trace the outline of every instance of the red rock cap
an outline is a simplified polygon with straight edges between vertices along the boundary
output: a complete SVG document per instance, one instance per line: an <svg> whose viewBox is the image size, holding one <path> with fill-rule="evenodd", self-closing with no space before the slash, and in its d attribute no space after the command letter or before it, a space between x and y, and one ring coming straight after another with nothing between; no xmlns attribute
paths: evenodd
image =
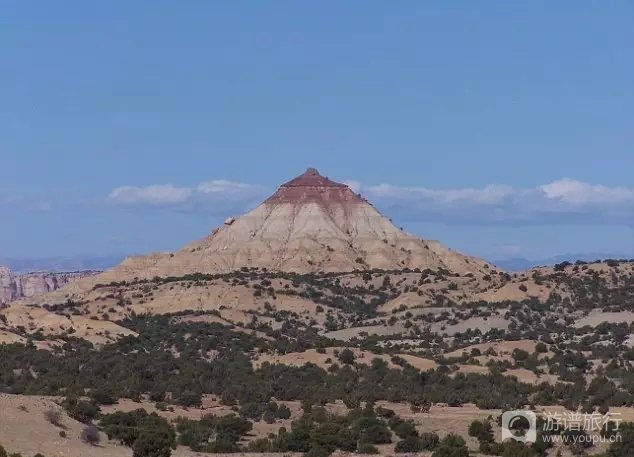
<svg viewBox="0 0 634 457"><path fill-rule="evenodd" d="M347 185L333 181L322 175L314 168L308 168L304 173L289 181L281 185L275 193L264 202L269 204L290 203L296 204L313 203L327 204L336 202L343 203L360 203L365 201L352 191Z"/></svg>

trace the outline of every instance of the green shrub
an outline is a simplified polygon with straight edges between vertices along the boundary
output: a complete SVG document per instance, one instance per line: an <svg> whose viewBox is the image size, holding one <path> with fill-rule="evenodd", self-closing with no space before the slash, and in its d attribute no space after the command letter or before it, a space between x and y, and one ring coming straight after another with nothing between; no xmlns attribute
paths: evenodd
<svg viewBox="0 0 634 457"><path fill-rule="evenodd" d="M133 457L171 457L171 447L173 444L173 439L168 434L153 430L143 430L134 443L133 450Z"/></svg>
<svg viewBox="0 0 634 457"><path fill-rule="evenodd" d="M91 392L90 396L94 403L105 405L111 405L116 403L117 399L112 390L105 388L97 388Z"/></svg>
<svg viewBox="0 0 634 457"><path fill-rule="evenodd" d="M453 434L449 434L442 439L434 451L431 457L469 457L469 452L464 439L457 435Z"/></svg>
<svg viewBox="0 0 634 457"><path fill-rule="evenodd" d="M398 442L395 447L395 453L413 453L422 451L423 447L421 439L416 436L411 435Z"/></svg>
<svg viewBox="0 0 634 457"><path fill-rule="evenodd" d="M278 419L284 419L282 420L289 419L291 416L291 412L289 408L286 405L282 404L283 405L279 405L276 415Z"/></svg>
<svg viewBox="0 0 634 457"><path fill-rule="evenodd" d="M425 432L420 435L421 442L423 450L434 450L437 446L439 442L439 438L437 434L433 432Z"/></svg>
<svg viewBox="0 0 634 457"><path fill-rule="evenodd" d="M493 430L490 422L486 421L474 420L470 425L468 431L469 436L476 438L480 442L494 442Z"/></svg>
<svg viewBox="0 0 634 457"><path fill-rule="evenodd" d="M418 437L418 433L412 420L407 421L401 421L394 427L392 427L393 430L398 437L402 439L405 439L409 437Z"/></svg>
<svg viewBox="0 0 634 457"><path fill-rule="evenodd" d="M311 449L304 453L304 457L327 457L332 453L328 451L328 450L324 448L319 446L316 446L311 448Z"/></svg>
<svg viewBox="0 0 634 457"><path fill-rule="evenodd" d="M185 390L176 399L177 403L183 406L190 407L199 407L202 403L202 395L200 391Z"/></svg>
<svg viewBox="0 0 634 457"><path fill-rule="evenodd" d="M353 351L347 348L346 348L340 352L338 356L339 360L343 363L349 365L353 364L355 360L355 356Z"/></svg>
<svg viewBox="0 0 634 457"><path fill-rule="evenodd" d="M82 423L89 424L95 419L99 417L100 411L99 406L92 402L78 399L74 397L67 397L62 403L62 405L67 412L69 416Z"/></svg>
<svg viewBox="0 0 634 457"><path fill-rule="evenodd" d="M266 410L262 416L262 419L265 423L270 424L275 423L276 419L275 413L271 411L267 410L267 412Z"/></svg>
<svg viewBox="0 0 634 457"><path fill-rule="evenodd" d="M168 443L168 447L175 444L175 434L174 430L168 421L155 413L149 414L143 409L139 409L129 412L125 412L119 411L112 414L104 415L101 421L101 425L109 438L118 440L123 444L134 448L139 438L145 433L151 432L154 437L161 437L159 441Z"/></svg>
<svg viewBox="0 0 634 457"><path fill-rule="evenodd" d="M357 449L357 453L360 454L379 454L379 450L373 445L369 443L364 442L360 442Z"/></svg>
<svg viewBox="0 0 634 457"><path fill-rule="evenodd" d="M93 446L97 446L101 441L101 437L98 429L93 425L88 425L81 431L80 439L85 443Z"/></svg>

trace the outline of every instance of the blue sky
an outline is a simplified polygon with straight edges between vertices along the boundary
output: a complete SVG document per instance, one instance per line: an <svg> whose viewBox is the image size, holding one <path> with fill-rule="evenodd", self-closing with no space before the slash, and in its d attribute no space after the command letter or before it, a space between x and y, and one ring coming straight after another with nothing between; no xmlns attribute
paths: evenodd
<svg viewBox="0 0 634 457"><path fill-rule="evenodd" d="M0 257L38 257L58 255L129 253L174 249L207 233L225 217L252 207L279 184L313 165L333 179L350 182L400 225L417 234L490 259L517 255L535 258L571 252L634 253L634 5L631 1L492 2L165 2L161 1L111 2L0 0Z"/></svg>

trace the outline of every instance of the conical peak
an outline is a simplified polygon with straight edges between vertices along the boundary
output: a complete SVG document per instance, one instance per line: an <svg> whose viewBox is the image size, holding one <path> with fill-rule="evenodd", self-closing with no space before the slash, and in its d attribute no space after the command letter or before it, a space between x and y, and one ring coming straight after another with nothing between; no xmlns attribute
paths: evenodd
<svg viewBox="0 0 634 457"><path fill-rule="evenodd" d="M291 203L295 204L312 203L328 204L338 202L343 202L356 203L365 201L351 191L347 185L333 181L326 177L320 174L316 168L308 168L304 173L281 185L275 193L264 202L271 204L282 203Z"/></svg>
<svg viewBox="0 0 634 457"><path fill-rule="evenodd" d="M281 187L336 187L343 188L348 187L344 184L335 182L320 174L316 168L308 168L304 173L289 181L281 185Z"/></svg>

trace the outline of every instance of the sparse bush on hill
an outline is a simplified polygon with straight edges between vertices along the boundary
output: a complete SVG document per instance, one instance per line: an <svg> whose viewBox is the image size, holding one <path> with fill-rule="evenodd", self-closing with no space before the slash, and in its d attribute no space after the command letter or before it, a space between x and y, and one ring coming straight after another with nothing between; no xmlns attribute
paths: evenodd
<svg viewBox="0 0 634 457"><path fill-rule="evenodd" d="M360 442L357 448L356 453L361 454L368 454L370 455L375 454L379 454L379 451L376 446L373 445L369 443L361 442Z"/></svg>
<svg viewBox="0 0 634 457"><path fill-rule="evenodd" d="M433 432L425 432L420 435L421 444L423 450L429 451L434 450L437 446L440 440L437 434Z"/></svg>
<svg viewBox="0 0 634 457"><path fill-rule="evenodd" d="M47 421L53 425L57 427L63 427L62 418L62 412L57 409L51 408L44 412L44 415Z"/></svg>
<svg viewBox="0 0 634 457"><path fill-rule="evenodd" d="M303 457L328 457L331 453L325 448L321 446L314 446L316 447L311 447L308 451L303 454Z"/></svg>
<svg viewBox="0 0 634 457"><path fill-rule="evenodd" d="M281 404L279 407L276 414L277 418L282 420L289 419L291 416L291 412L289 408L285 405Z"/></svg>
<svg viewBox="0 0 634 457"><path fill-rule="evenodd" d="M99 444L101 440L100 434L98 428L93 425L88 425L81 431L80 439L85 443L95 446Z"/></svg>
<svg viewBox="0 0 634 457"><path fill-rule="evenodd" d="M434 451L431 457L469 457L469 451L463 438L454 434L447 434L440 442Z"/></svg>
<svg viewBox="0 0 634 457"><path fill-rule="evenodd" d="M395 447L395 453L412 453L421 452L423 449L423 444L421 440L418 436L409 436L398 442Z"/></svg>
<svg viewBox="0 0 634 457"><path fill-rule="evenodd" d="M119 441L123 444L133 448L134 456L141 457L169 457L171 453L171 448L175 446L175 431L168 421L155 413L149 414L142 408L128 413L118 412L102 416L101 424L109 439L114 439Z"/></svg>
<svg viewBox="0 0 634 457"><path fill-rule="evenodd" d="M179 433L179 443L189 447L193 450L199 452L237 452L240 448L238 442L242 436L251 431L252 427L252 423L242 417L234 415L230 415L219 417L211 415L207 415L198 421L184 418L177 419L176 426Z"/></svg>
<svg viewBox="0 0 634 457"><path fill-rule="evenodd" d="M202 392L196 389L194 390L185 390L176 396L176 403L186 407L199 407L202 402Z"/></svg>
<svg viewBox="0 0 634 457"><path fill-rule="evenodd" d="M338 358L342 363L349 365L353 364L355 360L355 357L354 352L347 348L345 348L339 353Z"/></svg>
<svg viewBox="0 0 634 457"><path fill-rule="evenodd" d="M86 424L90 423L99 416L100 410L96 404L84 400L80 400L75 397L67 397L62 403L62 405L67 412L69 416L78 421Z"/></svg>
<svg viewBox="0 0 634 457"><path fill-rule="evenodd" d="M111 405L116 403L117 399L115 395L110 388L101 386L94 389L90 392L90 397L96 404L107 405Z"/></svg>
<svg viewBox="0 0 634 457"><path fill-rule="evenodd" d="M142 431L134 443L133 448L133 457L170 457L173 444L173 438L159 430L148 430L146 431Z"/></svg>

